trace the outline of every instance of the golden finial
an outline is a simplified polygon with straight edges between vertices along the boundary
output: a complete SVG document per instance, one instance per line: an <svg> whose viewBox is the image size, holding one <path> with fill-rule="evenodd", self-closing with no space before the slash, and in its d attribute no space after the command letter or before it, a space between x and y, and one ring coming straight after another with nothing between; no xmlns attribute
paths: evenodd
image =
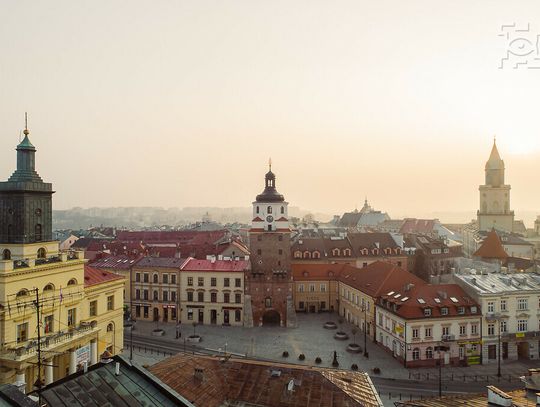
<svg viewBox="0 0 540 407"><path fill-rule="evenodd" d="M29 133L28 126L28 121L27 112L25 112L25 130L23 132L25 135L26 137Z"/></svg>

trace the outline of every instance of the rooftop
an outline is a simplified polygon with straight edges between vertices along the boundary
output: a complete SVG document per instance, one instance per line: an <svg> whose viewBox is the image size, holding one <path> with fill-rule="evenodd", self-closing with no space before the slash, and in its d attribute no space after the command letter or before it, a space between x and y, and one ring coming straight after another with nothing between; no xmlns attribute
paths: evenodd
<svg viewBox="0 0 540 407"><path fill-rule="evenodd" d="M532 273L483 273L480 271L470 270L472 271L456 274L455 277L459 283L471 289L480 294L497 294L527 291L540 291L540 276Z"/></svg>
<svg viewBox="0 0 540 407"><path fill-rule="evenodd" d="M84 272L84 283L85 287L87 287L115 280L123 280L124 277L105 270L100 270L92 267L88 265L85 265Z"/></svg>
<svg viewBox="0 0 540 407"><path fill-rule="evenodd" d="M250 260L219 260L199 259L189 258L185 264L182 268L183 271L233 271L239 272L246 271L250 269Z"/></svg>

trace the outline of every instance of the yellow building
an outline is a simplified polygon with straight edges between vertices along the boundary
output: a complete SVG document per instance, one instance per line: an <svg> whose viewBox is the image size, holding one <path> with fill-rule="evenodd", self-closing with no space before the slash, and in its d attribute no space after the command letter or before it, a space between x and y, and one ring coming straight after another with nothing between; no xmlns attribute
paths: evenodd
<svg viewBox="0 0 540 407"><path fill-rule="evenodd" d="M25 130L25 137L17 147L17 169L7 182L0 183L0 383L14 383L27 390L32 390L39 376L42 383L48 384L74 372L85 364L95 364L102 349L109 348L113 354L119 353L123 345L122 302L123 278L103 272L86 271L82 252L59 252L59 241L52 241L52 184L43 182L35 170L35 149L28 137L29 131Z"/></svg>
<svg viewBox="0 0 540 407"><path fill-rule="evenodd" d="M294 285L294 298L295 310L298 312L317 312L338 310L339 306L339 302L338 279L341 272L346 266L342 264L292 264L292 270Z"/></svg>

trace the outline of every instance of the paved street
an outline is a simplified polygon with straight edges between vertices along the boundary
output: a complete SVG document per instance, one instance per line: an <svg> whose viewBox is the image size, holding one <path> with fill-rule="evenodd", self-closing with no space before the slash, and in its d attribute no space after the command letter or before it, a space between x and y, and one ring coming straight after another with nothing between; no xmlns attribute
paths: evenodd
<svg viewBox="0 0 540 407"><path fill-rule="evenodd" d="M322 328L325 321L339 322L336 314L298 314L298 328L262 327L251 328L214 326L196 326L195 331L203 338L202 342L193 346L184 342L185 337L194 333L194 326L181 324L182 337L175 340L175 326L162 324L158 326L166 331L164 337L151 337L151 331L156 327L156 323L144 322L137 322L133 335L134 345L134 359L141 364L152 364L171 353L183 351L197 351L215 353L224 352L262 359L309 365L315 365L315 358L319 356L322 360L319 366L331 367L333 352L336 351L340 368L349 369L354 362L360 369L369 372L385 403L391 406L393 401L400 398L436 396L438 392L438 369L406 369L389 354L380 347L368 341L369 358L365 358L362 354L352 354L346 351L347 344L352 342L351 325L347 323L342 324L341 329L351 335L350 340L340 341L333 338L335 331ZM487 383L495 384L504 389L510 389L522 387L518 377L524 375L528 367L537 366L536 362L514 362L503 365L503 376L500 380L496 376L497 366L443 367L443 391L447 394L456 394L464 392L484 392ZM364 339L362 334L357 334L356 342L363 346ZM378 375L373 374L375 366L382 370ZM283 351L288 351L290 356L286 358L282 358ZM129 333L126 333L126 349L129 344ZM301 362L298 357L302 352L306 358Z"/></svg>

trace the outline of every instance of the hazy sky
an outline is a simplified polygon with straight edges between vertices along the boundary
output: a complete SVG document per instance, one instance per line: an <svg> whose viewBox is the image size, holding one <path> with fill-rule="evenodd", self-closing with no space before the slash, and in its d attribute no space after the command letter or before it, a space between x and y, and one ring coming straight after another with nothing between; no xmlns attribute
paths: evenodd
<svg viewBox="0 0 540 407"><path fill-rule="evenodd" d="M335 214L362 204L365 194L375 207L396 216L418 216L437 211L474 211L478 206L478 191L494 133L507 168L506 180L512 185L512 208L540 212L540 123L539 119L540 69L498 69L508 47L508 40L498 35L503 24L530 25L530 32L511 34L535 39L540 33L540 1L479 0L345 1L290 0L148 1L48 1L0 0L0 178L7 179L15 165L15 149L23 123L24 111L29 111L31 140L38 149L38 172L57 189L54 204L57 209L75 206L248 206L262 189L268 159L271 155L279 189L293 206Z"/></svg>

